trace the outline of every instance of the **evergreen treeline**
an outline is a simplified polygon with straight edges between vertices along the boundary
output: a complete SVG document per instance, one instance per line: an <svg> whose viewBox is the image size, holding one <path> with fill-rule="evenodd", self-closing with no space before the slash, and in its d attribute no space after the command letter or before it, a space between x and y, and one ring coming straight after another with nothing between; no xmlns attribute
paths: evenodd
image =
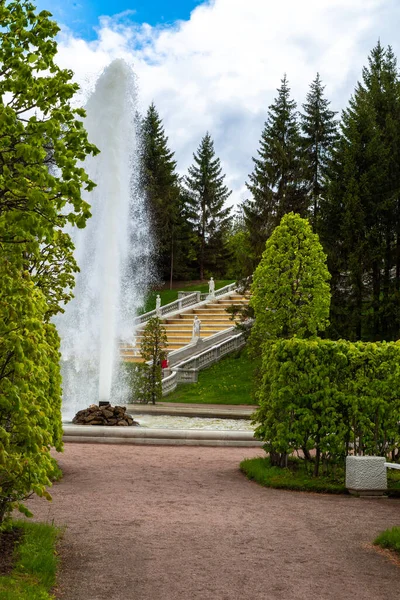
<svg viewBox="0 0 400 600"><path fill-rule="evenodd" d="M332 110L319 73L312 82L304 102L300 107L292 97L288 79L284 75L275 99L268 109L257 152L253 159L253 170L246 183L250 196L232 216L227 202L230 193L209 132L202 138L186 176L178 178L173 152L169 148L160 117L152 104L143 122L144 189L147 194L158 251L158 272L161 279L219 276L239 278L251 275L259 263L267 241L284 214L294 212L307 218L320 238L328 258L332 296L329 337L366 340L397 339L400 335L400 79L393 50L378 43L369 56L367 65L341 118Z"/></svg>
<svg viewBox="0 0 400 600"><path fill-rule="evenodd" d="M231 193L225 185L219 158L215 154L212 138L208 132L203 138L186 177L180 178L176 171L176 163L173 152L169 148L162 122L154 104L151 104L141 124L141 185L146 196L156 251L156 268L159 279L172 283L173 279L207 278L212 275L221 277L225 274L229 252L227 243L228 219L230 208L225 203Z"/></svg>

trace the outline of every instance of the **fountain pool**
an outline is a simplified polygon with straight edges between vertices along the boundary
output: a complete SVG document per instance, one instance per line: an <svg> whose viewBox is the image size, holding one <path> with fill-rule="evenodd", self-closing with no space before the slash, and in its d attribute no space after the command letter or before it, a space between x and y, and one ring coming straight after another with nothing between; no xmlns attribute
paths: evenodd
<svg viewBox="0 0 400 600"><path fill-rule="evenodd" d="M200 430L229 431L254 431L254 427L248 419L231 419L221 418L195 417L168 415L135 414L132 415L135 421L139 423L141 427L156 429L185 430L194 429Z"/></svg>

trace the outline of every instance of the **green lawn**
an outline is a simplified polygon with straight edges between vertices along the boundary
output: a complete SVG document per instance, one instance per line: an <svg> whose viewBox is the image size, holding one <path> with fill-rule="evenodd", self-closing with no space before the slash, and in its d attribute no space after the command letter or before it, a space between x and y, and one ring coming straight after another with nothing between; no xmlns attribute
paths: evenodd
<svg viewBox="0 0 400 600"><path fill-rule="evenodd" d="M289 459L289 467L284 469L271 466L268 457L259 457L251 459L246 459L240 463L240 468L247 477L265 487L303 491L308 491L326 493L347 493L344 483L344 469L338 469L335 476L319 477L315 478L306 471L304 462L297 459Z"/></svg>
<svg viewBox="0 0 400 600"><path fill-rule="evenodd" d="M245 404L250 405L256 404L252 395L253 383L253 373L259 362L249 358L247 350L243 349L240 353L231 354L209 368L199 372L198 384L180 384L174 392L164 397L162 401L168 402L187 403L222 404L233 405Z"/></svg>
<svg viewBox="0 0 400 600"><path fill-rule="evenodd" d="M295 458L289 458L288 468L284 468L274 467L270 465L269 458L267 457L258 457L251 459L246 459L240 463L240 468L247 477L265 487L303 491L327 493L347 493L345 486L345 472L344 465L338 465L334 472L324 476L313 477L312 472L312 465L307 466L305 461ZM389 470L388 475L388 495L392 497L399 497L400 493L400 474L398 471L394 473ZM398 541L400 544L400 533L398 533ZM393 534L392 538L395 539L395 534ZM387 538L393 539L388 535ZM381 543L376 540L375 543Z"/></svg>
<svg viewBox="0 0 400 600"><path fill-rule="evenodd" d="M148 295L145 306L142 312L148 312L155 309L156 297L158 293L161 298L162 307L163 306L174 301L178 298L178 291L199 291L202 293L208 292L208 282L200 283L187 282L183 284L177 289L169 290L171 289L154 290ZM235 280L217 280L215 287L216 290L221 288L233 282Z"/></svg>
<svg viewBox="0 0 400 600"><path fill-rule="evenodd" d="M393 527L392 529L388 529L383 532L375 539L374 544L389 549L393 550L400 555L400 527Z"/></svg>
<svg viewBox="0 0 400 600"><path fill-rule="evenodd" d="M16 521L12 523L12 527L22 528L22 536L15 550L15 565L12 572L8 575L0 576L0 600L50 600L54 598L50 591L55 586L58 561L55 550L56 543L60 535L60 530L50 525L23 521Z"/></svg>

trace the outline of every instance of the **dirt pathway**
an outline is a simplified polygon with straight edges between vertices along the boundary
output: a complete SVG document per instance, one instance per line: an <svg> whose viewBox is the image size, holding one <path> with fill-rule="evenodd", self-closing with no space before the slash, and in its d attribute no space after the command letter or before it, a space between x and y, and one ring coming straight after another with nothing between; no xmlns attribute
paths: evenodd
<svg viewBox="0 0 400 600"><path fill-rule="evenodd" d="M67 444L59 462L64 472L64 479L53 488L53 503L38 499L29 501L37 519L68 525L61 548L62 559L59 598L65 600L240 600L340 600L355 597L365 600L397 600L400 596L400 568L366 545L382 530L400 523L400 502L395 500L370 500L264 489L244 477L237 468L241 458L263 454L258 449L230 448L83 445Z"/></svg>

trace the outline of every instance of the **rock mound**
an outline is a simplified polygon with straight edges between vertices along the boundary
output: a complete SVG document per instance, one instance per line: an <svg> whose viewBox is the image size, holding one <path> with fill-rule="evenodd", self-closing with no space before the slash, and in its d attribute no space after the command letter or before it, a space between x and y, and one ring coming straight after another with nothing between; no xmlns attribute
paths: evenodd
<svg viewBox="0 0 400 600"><path fill-rule="evenodd" d="M126 407L120 406L116 406L114 407L109 404L108 405L99 407L98 405L92 405L86 409L78 411L72 421L74 424L83 425L93 425L116 426L132 426L139 425L139 423L135 422L129 414L126 414Z"/></svg>

